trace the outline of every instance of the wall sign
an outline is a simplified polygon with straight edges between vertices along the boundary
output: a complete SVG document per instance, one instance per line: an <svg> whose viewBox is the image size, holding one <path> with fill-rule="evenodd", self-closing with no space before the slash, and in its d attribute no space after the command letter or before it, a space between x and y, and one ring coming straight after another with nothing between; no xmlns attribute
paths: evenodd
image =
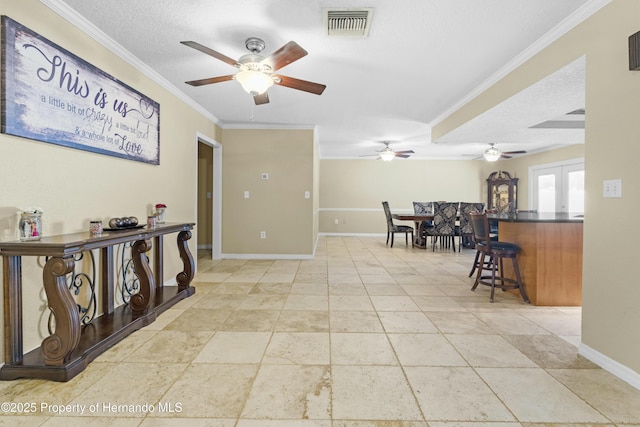
<svg viewBox="0 0 640 427"><path fill-rule="evenodd" d="M6 16L2 16L2 115L1 132L8 134L132 160L159 165L159 104L90 64Z"/></svg>

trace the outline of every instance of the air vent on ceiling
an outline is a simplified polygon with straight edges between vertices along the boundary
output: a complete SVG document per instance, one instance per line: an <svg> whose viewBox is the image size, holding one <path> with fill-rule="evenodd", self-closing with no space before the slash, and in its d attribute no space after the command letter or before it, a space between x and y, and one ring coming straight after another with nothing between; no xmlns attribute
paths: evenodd
<svg viewBox="0 0 640 427"><path fill-rule="evenodd" d="M559 118L554 119L539 123L529 127L532 128L559 129L585 129L585 122L584 118L585 114L585 108L580 108L572 111Z"/></svg>
<svg viewBox="0 0 640 427"><path fill-rule="evenodd" d="M368 37L373 10L373 8L360 8L356 9L350 8L333 8L331 9L325 9L324 17L326 33L329 36L345 36Z"/></svg>

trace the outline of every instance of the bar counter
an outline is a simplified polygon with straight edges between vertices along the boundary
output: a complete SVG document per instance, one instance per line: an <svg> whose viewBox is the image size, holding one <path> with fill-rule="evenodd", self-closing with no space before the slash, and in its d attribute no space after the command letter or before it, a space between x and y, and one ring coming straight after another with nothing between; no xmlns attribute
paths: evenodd
<svg viewBox="0 0 640 427"><path fill-rule="evenodd" d="M498 240L515 243L522 249L517 258L526 290L532 304L539 306L582 306L583 215L568 213L542 213L520 212L516 214L488 214L489 220L498 222ZM508 277L513 276L513 272L505 264L505 271Z"/></svg>

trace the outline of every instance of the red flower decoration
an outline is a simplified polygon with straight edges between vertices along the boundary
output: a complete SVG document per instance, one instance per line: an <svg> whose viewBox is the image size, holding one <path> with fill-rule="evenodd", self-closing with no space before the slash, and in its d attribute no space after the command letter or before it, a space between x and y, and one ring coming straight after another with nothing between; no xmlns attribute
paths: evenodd
<svg viewBox="0 0 640 427"><path fill-rule="evenodd" d="M164 208L168 207L164 204L160 203L158 204L157 205L156 203L155 208Z"/></svg>

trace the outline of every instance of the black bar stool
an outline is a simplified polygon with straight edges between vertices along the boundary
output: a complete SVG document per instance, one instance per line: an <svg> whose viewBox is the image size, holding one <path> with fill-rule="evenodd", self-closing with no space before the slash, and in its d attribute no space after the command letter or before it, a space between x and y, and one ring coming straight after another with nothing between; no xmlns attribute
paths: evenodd
<svg viewBox="0 0 640 427"><path fill-rule="evenodd" d="M491 290L490 297L490 302L494 302L494 293L496 286L502 290L513 289L519 289L521 295L525 303L530 303L529 299L525 291L522 281L516 257L520 250L516 244L508 242L492 241L490 237L490 232L488 218L486 213L470 213L469 215L473 231L473 236L480 258L477 264L477 270L476 278L471 290L475 290L479 284L490 286ZM512 260L513 269L515 274L515 279L504 277L503 262L505 258ZM481 275L486 269L491 269L491 275ZM490 259L485 260L486 256Z"/></svg>

